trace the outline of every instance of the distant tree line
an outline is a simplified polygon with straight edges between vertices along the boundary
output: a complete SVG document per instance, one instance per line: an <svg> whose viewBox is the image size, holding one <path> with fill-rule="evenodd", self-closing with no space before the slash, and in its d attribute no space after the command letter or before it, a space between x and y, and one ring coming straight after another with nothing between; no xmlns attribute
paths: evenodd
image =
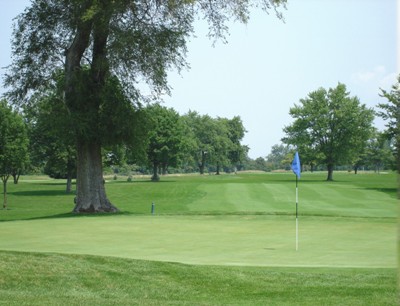
<svg viewBox="0 0 400 306"><path fill-rule="evenodd" d="M151 104L133 109L124 106L123 98L111 110L105 109L102 126L113 130L113 137L129 139L131 141L119 142L117 140L103 141L110 144L104 146L102 150L103 166L116 174L121 173L129 175L137 173L150 174L153 181L158 181L161 175L177 172L187 172L212 173L231 172L242 168L242 164L247 155L248 147L241 144L246 131L240 117L236 116L231 119L218 117L214 118L191 111L183 115L178 114L174 109L166 107L158 103ZM26 137L26 155L17 172L44 173L53 178L62 178L67 180L66 191L71 192L72 179L76 178L76 161L77 153L75 145L76 138L72 126L75 121L66 107L57 89L57 81L55 86L45 94L31 98L38 100L33 103L26 105L20 113L12 112L11 107L3 100L2 108L11 112L22 121ZM15 167L11 170L4 170L5 173L16 173ZM123 116L131 118L130 124L126 124L127 120ZM101 132L104 138L108 138L106 132ZM117 89L119 84L109 84ZM123 126L118 126L120 118Z"/></svg>
<svg viewBox="0 0 400 306"><path fill-rule="evenodd" d="M384 169L399 170L399 130L400 96L399 82L395 84L390 91L381 90L381 96L386 98L389 102L379 104L376 112L360 103L357 97L351 97L343 83L327 90L322 88L312 92L289 110L294 122L283 129L286 134L281 144L275 144L267 156L254 159L248 157L249 148L241 143L246 131L241 119L238 115L231 119L219 117L215 118L192 111L183 115L158 103L132 108L120 93L118 81L110 79L108 86L109 99L117 102L113 106L105 105L100 113L101 129L108 129L114 132L99 130L103 138L102 159L104 167L115 174L151 174L151 180L158 181L161 175L169 173L208 173L235 172L239 170L258 170L262 171L289 170L294 151L300 151L303 171L328 170L327 180L333 180L333 170L347 170L356 172L360 169L378 171ZM67 180L66 191L71 192L72 179L76 177L76 162L77 158L75 129L76 120L66 108L56 82L46 92L31 98L34 102L14 110L5 99L0 101L0 177L3 183L4 196L3 207L7 206L6 188L8 179L12 176L16 185L21 173L44 173L54 178L63 178ZM378 131L372 124L375 114L386 120L386 130Z"/></svg>

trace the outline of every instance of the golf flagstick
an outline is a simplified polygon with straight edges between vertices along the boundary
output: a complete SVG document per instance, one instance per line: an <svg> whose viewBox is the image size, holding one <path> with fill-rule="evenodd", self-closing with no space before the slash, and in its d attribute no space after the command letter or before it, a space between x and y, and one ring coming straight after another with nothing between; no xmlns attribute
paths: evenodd
<svg viewBox="0 0 400 306"><path fill-rule="evenodd" d="M298 249L298 178L296 175L296 252Z"/></svg>
<svg viewBox="0 0 400 306"><path fill-rule="evenodd" d="M296 151L291 167L292 170L296 176L296 252L298 249L298 179L300 178L301 168L300 160L298 152Z"/></svg>

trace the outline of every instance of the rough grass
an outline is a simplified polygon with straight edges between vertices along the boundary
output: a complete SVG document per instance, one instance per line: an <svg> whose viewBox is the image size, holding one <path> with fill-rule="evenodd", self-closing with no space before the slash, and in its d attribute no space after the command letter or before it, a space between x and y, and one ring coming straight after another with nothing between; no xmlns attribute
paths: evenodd
<svg viewBox="0 0 400 306"><path fill-rule="evenodd" d="M9 305L395 305L397 300L395 281L396 277L396 269L374 269L280 268L199 266L104 257L79 255L43 254L0 252L0 304Z"/></svg>

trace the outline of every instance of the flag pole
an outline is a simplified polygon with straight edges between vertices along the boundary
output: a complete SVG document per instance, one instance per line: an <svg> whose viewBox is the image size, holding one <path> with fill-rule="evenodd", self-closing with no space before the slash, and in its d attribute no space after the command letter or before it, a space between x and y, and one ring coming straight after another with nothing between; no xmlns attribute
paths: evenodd
<svg viewBox="0 0 400 306"><path fill-rule="evenodd" d="M297 151L296 150L291 166L292 170L296 176L296 252L298 249L298 179L300 178L301 172L301 167L299 155Z"/></svg>
<svg viewBox="0 0 400 306"><path fill-rule="evenodd" d="M298 251L298 178L296 174L296 251Z"/></svg>

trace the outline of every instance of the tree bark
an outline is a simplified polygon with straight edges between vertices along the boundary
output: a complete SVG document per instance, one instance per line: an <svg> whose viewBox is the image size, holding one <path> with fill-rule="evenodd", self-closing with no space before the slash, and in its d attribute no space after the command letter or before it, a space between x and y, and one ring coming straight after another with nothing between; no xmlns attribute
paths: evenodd
<svg viewBox="0 0 400 306"><path fill-rule="evenodd" d="M205 150L204 152L202 149L201 154L201 160L198 165L199 167L200 174L203 175L204 173L205 166L206 154L207 154Z"/></svg>
<svg viewBox="0 0 400 306"><path fill-rule="evenodd" d="M167 163L163 163L162 166L161 173L162 175L166 175L168 170L167 171L168 167Z"/></svg>
<svg viewBox="0 0 400 306"><path fill-rule="evenodd" d="M66 189L66 193L71 193L72 191L72 181L75 171L75 164L72 157L70 150L68 150L67 167L67 178Z"/></svg>
<svg viewBox="0 0 400 306"><path fill-rule="evenodd" d="M203 163L199 163L199 171L202 176L204 173L204 164Z"/></svg>
<svg viewBox="0 0 400 306"><path fill-rule="evenodd" d="M332 164L328 164L328 174L327 181L333 181L333 171L334 165Z"/></svg>
<svg viewBox="0 0 400 306"><path fill-rule="evenodd" d="M67 178L66 189L66 193L71 193L72 189L72 175L69 173L67 173Z"/></svg>
<svg viewBox="0 0 400 306"><path fill-rule="evenodd" d="M7 209L7 183L9 176L10 175L4 175L6 176L2 176L3 186L3 209Z"/></svg>
<svg viewBox="0 0 400 306"><path fill-rule="evenodd" d="M77 150L78 167L77 168L77 191L76 204L73 212L78 213L116 212L119 210L111 204L106 195L102 172L102 164L101 147L99 143L84 141L78 141Z"/></svg>
<svg viewBox="0 0 400 306"><path fill-rule="evenodd" d="M13 180L14 184L18 184L19 179L21 174L21 170L15 170L15 168L12 172Z"/></svg>
<svg viewBox="0 0 400 306"><path fill-rule="evenodd" d="M153 174L151 178L151 181L156 182L158 182L160 179L158 172L159 169L158 164L157 162L153 162Z"/></svg>
<svg viewBox="0 0 400 306"><path fill-rule="evenodd" d="M103 182L102 169L101 142L97 134L95 120L99 110L101 92L104 86L106 77L109 71L106 54L107 50L108 26L111 15L111 12L102 7L97 17L92 19L83 19L78 24L75 36L71 45L66 52L65 75L65 97L67 105L72 113L78 114L83 118L92 118L85 124L89 124L92 130L83 132L77 130L77 190L76 205L73 211L77 213L114 212L119 211L116 207L112 205L107 198ZM91 34L93 38L92 60L90 72L90 80L86 85L89 95L86 102L82 102L82 96L83 92L79 89L77 82L81 69L81 60L85 51L89 47ZM86 10L90 9L92 5L92 1L85 1L82 5L82 10ZM107 1L101 2L101 6L107 6Z"/></svg>

